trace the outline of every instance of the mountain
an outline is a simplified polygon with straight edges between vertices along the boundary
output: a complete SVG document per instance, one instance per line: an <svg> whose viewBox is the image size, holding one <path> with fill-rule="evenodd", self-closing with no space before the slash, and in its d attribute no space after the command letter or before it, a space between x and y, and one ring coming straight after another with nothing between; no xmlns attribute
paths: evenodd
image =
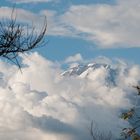
<svg viewBox="0 0 140 140"><path fill-rule="evenodd" d="M95 79L96 75L98 75L97 77L105 76L104 77L105 81L106 79L106 84L113 85L111 84L115 85L115 81L117 73L118 73L118 69L111 67L112 66L107 64L101 63L89 63L87 64L82 65L78 65L74 67L70 68L62 73L61 75L65 77L70 77L74 76L74 77L76 76L82 78L87 78L92 80Z"/></svg>

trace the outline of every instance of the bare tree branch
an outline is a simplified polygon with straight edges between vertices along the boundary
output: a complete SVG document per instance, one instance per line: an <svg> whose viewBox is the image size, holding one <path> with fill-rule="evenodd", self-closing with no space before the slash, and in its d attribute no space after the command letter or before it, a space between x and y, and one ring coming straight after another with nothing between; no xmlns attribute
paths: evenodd
<svg viewBox="0 0 140 140"><path fill-rule="evenodd" d="M47 28L47 22L45 17L43 28L42 26L42 28L40 32L41 33L37 33L34 26L30 28L29 27L28 25L25 25L17 22L16 17L16 15L14 18L14 9L12 10L11 19L9 20L4 20L0 21L0 57L3 57L13 62L20 67L20 65L18 61L18 57L19 53L22 53L27 52L39 46L43 43L43 41Z"/></svg>

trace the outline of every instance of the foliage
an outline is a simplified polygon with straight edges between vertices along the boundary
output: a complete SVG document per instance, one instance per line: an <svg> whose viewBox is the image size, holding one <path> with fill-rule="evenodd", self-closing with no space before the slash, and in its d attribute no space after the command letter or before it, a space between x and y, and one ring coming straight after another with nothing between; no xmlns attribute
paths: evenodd
<svg viewBox="0 0 140 140"><path fill-rule="evenodd" d="M122 131L122 135L124 138L124 139L139 140L140 140L140 136L139 132L140 132L139 130L140 126L140 118L139 107L137 105L137 100L139 99L140 93L140 86L132 86L137 90L136 101L135 99L136 104L133 108L123 113L122 112L121 118L127 121L129 121L132 127L130 128L124 128Z"/></svg>

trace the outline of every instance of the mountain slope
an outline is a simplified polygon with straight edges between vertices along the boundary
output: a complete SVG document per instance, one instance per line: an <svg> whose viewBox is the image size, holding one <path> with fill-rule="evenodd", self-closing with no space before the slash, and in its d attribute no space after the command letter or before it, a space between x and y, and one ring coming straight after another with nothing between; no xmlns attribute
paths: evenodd
<svg viewBox="0 0 140 140"><path fill-rule="evenodd" d="M109 84L114 85L115 85L115 78L118 72L118 69L116 68L114 68L107 64L101 63L87 63L89 64L82 65L78 65L67 70L62 73L61 75L65 77L77 76L77 77L90 79L91 80L95 80L95 79L100 77L101 79L106 81L106 84L111 85ZM106 75L103 75L103 73L106 73Z"/></svg>

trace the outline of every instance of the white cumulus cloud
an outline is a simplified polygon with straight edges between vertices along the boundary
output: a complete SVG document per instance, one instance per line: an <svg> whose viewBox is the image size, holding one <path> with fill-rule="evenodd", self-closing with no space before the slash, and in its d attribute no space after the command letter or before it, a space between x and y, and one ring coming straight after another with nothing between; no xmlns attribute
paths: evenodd
<svg viewBox="0 0 140 140"><path fill-rule="evenodd" d="M7 0L13 3L21 4L24 3L34 3L47 2L55 2L59 0Z"/></svg>
<svg viewBox="0 0 140 140"><path fill-rule="evenodd" d="M78 62L83 60L82 56L80 56L82 55L78 53L78 54L73 55L75 56L70 56L67 58L66 58L65 62L67 63L74 62Z"/></svg>
<svg viewBox="0 0 140 140"><path fill-rule="evenodd" d="M114 78L116 84L108 86L106 80L110 73L108 70L102 67L90 72L86 77L72 76L74 77L64 77L61 75L62 69L56 64L44 58L37 53L33 53L22 57L22 64L23 62L22 75L16 67L0 61L0 113L1 111L0 120L0 139L5 140L13 140L18 139L25 140L47 140L45 139L58 140L64 139L71 140L81 139L80 140L90 139L90 134L89 130L92 120L93 120L100 130L102 132L107 132L111 131L114 137L120 136L121 129L128 126L128 123L120 119L120 115L122 110L133 106L132 97L136 95L135 90L129 86L138 83L140 79L138 76L140 72L140 67L136 65L129 66L125 64L120 63L112 65L116 72Z"/></svg>

